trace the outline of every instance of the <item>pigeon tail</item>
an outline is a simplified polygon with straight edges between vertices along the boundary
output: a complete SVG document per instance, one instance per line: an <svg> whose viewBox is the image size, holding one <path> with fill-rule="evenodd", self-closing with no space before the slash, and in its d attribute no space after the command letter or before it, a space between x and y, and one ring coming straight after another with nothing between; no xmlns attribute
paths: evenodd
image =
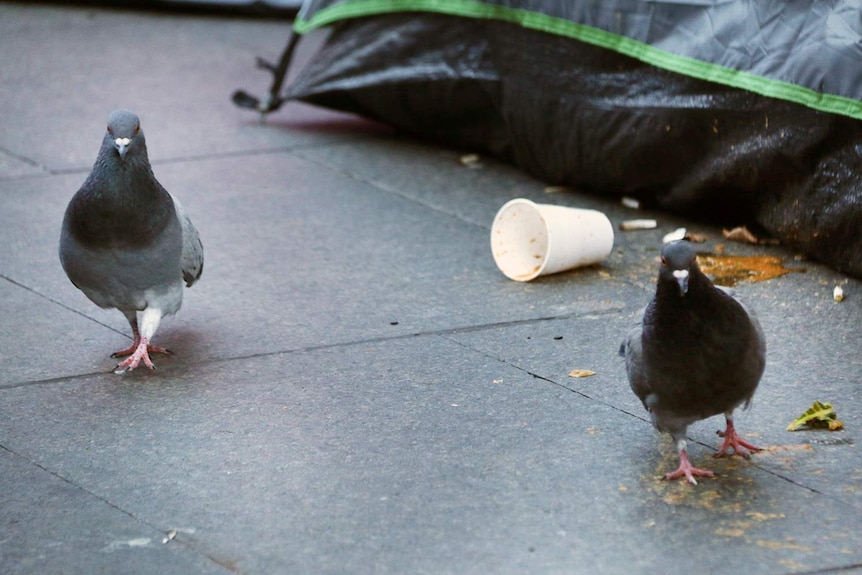
<svg viewBox="0 0 862 575"><path fill-rule="evenodd" d="M757 452L762 451L762 448L757 447L741 438L737 433L734 426L732 412L726 415L726 431L716 431L717 436L724 438L724 442L717 453L712 457L718 457L729 456L728 449L732 448L735 453L746 459L750 459L752 452Z"/></svg>

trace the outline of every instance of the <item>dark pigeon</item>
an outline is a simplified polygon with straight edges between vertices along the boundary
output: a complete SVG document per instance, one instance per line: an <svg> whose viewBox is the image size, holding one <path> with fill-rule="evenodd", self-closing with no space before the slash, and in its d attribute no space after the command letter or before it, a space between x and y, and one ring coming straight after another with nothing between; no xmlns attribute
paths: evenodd
<svg viewBox="0 0 862 575"><path fill-rule="evenodd" d="M719 414L725 414L726 430L717 434L725 439L716 456L727 455L729 449L746 458L760 449L740 438L733 425L733 412L740 405L748 407L764 370L766 346L763 331L756 317L731 290L713 285L697 266L695 250L688 241L677 241L666 244L662 250L656 294L621 346L631 387L650 414L655 428L671 434L679 450L680 464L679 469L664 476L668 480L684 477L694 485L696 476L712 477L714 472L691 466L686 451L686 432L691 423Z"/></svg>
<svg viewBox="0 0 862 575"><path fill-rule="evenodd" d="M137 115L125 110L117 110L110 115L106 133L92 171L68 205L62 226L59 250L61 263L70 280L93 302L103 308L116 308L124 314L130 324L134 338L131 347L114 353L112 357L128 357L117 365L117 373L133 370L141 363L154 369L149 353L171 353L165 349L150 345L162 317L176 313L182 304L183 284L190 287L200 277L203 267L203 248L196 229L184 212L179 202L168 193L156 179L149 163L144 135Z"/></svg>

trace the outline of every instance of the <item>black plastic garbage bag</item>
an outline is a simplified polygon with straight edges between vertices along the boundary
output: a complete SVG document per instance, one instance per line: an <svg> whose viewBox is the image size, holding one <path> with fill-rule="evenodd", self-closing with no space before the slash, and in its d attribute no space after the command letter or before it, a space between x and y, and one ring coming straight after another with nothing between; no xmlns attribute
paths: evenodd
<svg viewBox="0 0 862 575"><path fill-rule="evenodd" d="M281 96L358 113L450 145L493 154L514 163L542 180L608 196L632 196L646 204L728 226L754 222L782 241L848 274L862 277L862 191L858 174L862 163L862 104L853 90L862 90L861 15L822 3L732 2L758 13L758 19L738 14L730 19L742 37L720 19L729 4L720 0L707 6L661 2L542 2L538 0L458 1L311 0L304 5L295 26L300 32L321 24L334 24L326 44ZM394 5L426 7L434 9L405 13L389 13ZM490 12L463 14L461 8L473 6ZM794 3L799 8L808 13L785 13ZM588 26L575 21L592 18Z"/></svg>

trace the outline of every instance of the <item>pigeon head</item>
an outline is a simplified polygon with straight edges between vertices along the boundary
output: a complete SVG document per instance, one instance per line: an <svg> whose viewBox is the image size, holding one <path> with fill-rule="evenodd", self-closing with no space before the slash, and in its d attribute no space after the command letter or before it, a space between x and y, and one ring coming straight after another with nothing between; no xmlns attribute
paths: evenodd
<svg viewBox="0 0 862 575"><path fill-rule="evenodd" d="M695 249L690 242L683 240L678 240L666 244L661 251L659 278L659 283L672 284L678 286L680 296L685 296L689 288L689 281L693 273L698 272Z"/></svg>
<svg viewBox="0 0 862 575"><path fill-rule="evenodd" d="M139 150L145 150L144 135L140 125L140 121L137 115L127 110L116 110L110 114L108 119L107 132L105 138L112 148L115 149L121 160L125 160L127 155L131 154L133 156L137 154Z"/></svg>

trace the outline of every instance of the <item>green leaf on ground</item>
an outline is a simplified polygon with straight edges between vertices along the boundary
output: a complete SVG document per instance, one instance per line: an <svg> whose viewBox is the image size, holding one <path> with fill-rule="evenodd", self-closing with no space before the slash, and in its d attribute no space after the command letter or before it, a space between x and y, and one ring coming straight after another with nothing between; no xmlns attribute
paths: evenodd
<svg viewBox="0 0 862 575"><path fill-rule="evenodd" d="M831 431L836 431L843 428L843 423L837 419L837 414L831 403L815 401L811 407L787 427L787 431L795 431L804 428L825 428Z"/></svg>

